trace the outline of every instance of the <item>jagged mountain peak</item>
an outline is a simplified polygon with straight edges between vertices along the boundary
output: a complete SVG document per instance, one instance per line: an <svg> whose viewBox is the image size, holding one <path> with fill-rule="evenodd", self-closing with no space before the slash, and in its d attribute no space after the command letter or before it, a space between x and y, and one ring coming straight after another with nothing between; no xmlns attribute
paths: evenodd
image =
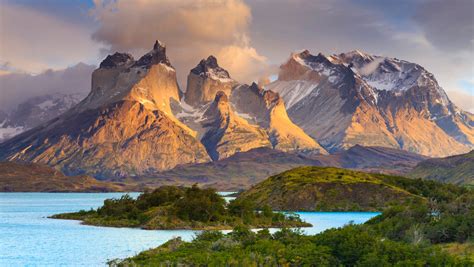
<svg viewBox="0 0 474 267"><path fill-rule="evenodd" d="M127 53L121 53L117 52L115 53L107 56L100 64L100 68L106 68L104 69L120 67L122 66L129 65L135 61L132 55L131 55Z"/></svg>
<svg viewBox="0 0 474 267"><path fill-rule="evenodd" d="M233 81L230 76L229 72L223 68L219 66L216 58L212 55L210 55L207 59L203 59L199 62L197 66L191 70L191 73L209 78L223 82L226 82Z"/></svg>
<svg viewBox="0 0 474 267"><path fill-rule="evenodd" d="M149 68L153 65L160 64L164 64L170 67L172 67L172 66L166 54L166 46L158 40L156 40L152 50L146 54L141 57L134 65L134 67L144 67Z"/></svg>
<svg viewBox="0 0 474 267"><path fill-rule="evenodd" d="M133 63L133 58L127 54L119 53L108 56L100 67L93 72L91 90L88 96L71 110L33 130L28 131L0 145L0 160L21 160L48 164L69 174L88 172L96 177L120 177L144 174L148 172L172 168L178 164L210 161L205 148L195 137L195 133L175 117L171 109L171 103L179 101L179 91L175 72L168 60L165 48L160 42L155 42L154 49Z"/></svg>
<svg viewBox="0 0 474 267"><path fill-rule="evenodd" d="M381 146L399 148L431 156L441 156L456 153L461 153L474 146L474 131L472 127L472 118L453 104L431 73L418 64L395 58L373 55L357 50L326 57L322 55L315 56L307 51L294 53L286 63L281 65L278 80L267 85L265 89L277 92L283 97L289 115L292 120L329 149L335 150L348 148L356 144L368 146Z"/></svg>
<svg viewBox="0 0 474 267"><path fill-rule="evenodd" d="M217 62L217 60L213 55L209 55L207 59L202 59L195 68L191 70L193 73L198 74L205 72L207 72L208 69L212 69L220 67L219 66Z"/></svg>
<svg viewBox="0 0 474 267"><path fill-rule="evenodd" d="M321 53L319 53L316 55L310 54L312 53L308 50L304 50L300 52L295 52L291 54L290 60L294 60L300 64L307 67L311 69L313 69L316 67L320 64L322 64L326 65L331 64L331 63L326 56Z"/></svg>
<svg viewBox="0 0 474 267"><path fill-rule="evenodd" d="M153 50L157 50L164 49L166 47L164 43L163 44L160 40L156 40L154 46L153 45Z"/></svg>
<svg viewBox="0 0 474 267"><path fill-rule="evenodd" d="M207 103L213 100L218 91L222 91L228 95L230 95L232 88L236 83L230 76L229 72L223 68L219 66L217 60L214 56L210 55L207 59L203 59L198 63L196 67L191 70L188 76L187 88L185 94L185 102L194 107Z"/></svg>
<svg viewBox="0 0 474 267"><path fill-rule="evenodd" d="M368 59L373 58L373 55L370 54L366 52L356 49L357 50L348 51L350 52L341 53L337 56L349 58L356 58L356 57L360 58L364 58Z"/></svg>

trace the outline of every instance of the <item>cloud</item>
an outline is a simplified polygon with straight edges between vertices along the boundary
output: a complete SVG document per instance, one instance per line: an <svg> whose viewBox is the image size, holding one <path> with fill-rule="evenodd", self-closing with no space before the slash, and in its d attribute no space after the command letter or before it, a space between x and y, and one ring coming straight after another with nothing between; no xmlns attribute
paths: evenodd
<svg viewBox="0 0 474 267"><path fill-rule="evenodd" d="M80 63L78 65L61 70L47 70L37 75L33 75L26 73L7 73L3 75L0 75L0 106L2 110L10 110L14 108L19 104L29 98L51 93L81 93L85 95L90 91L91 81L91 76L92 72L96 67Z"/></svg>
<svg viewBox="0 0 474 267"><path fill-rule="evenodd" d="M452 90L447 92L450 98L458 107L471 113L474 114L474 95L458 90Z"/></svg>
<svg viewBox="0 0 474 267"><path fill-rule="evenodd" d="M119 51L130 52L138 56L150 49L155 39L159 39L167 45L167 51L173 65L177 68L179 77L182 85L190 69L196 65L201 59L205 58L211 54L215 55L222 66L228 69L231 75L245 81L256 80L259 73L266 68L266 58L261 56L250 44L247 33L251 17L250 8L243 2L239 0L218 1L212 0L190 1L192 0L176 1L169 0L157 1L146 0L128 1L123 0L111 1L95 0L95 7L92 11L93 16L98 20L99 27L92 36L94 40L102 43L108 47L108 52Z"/></svg>
<svg viewBox="0 0 474 267"><path fill-rule="evenodd" d="M414 17L415 20L422 29L429 41L441 49L449 51L458 50L472 50L473 46L472 41L474 37L474 2L471 0L452 0L448 1L442 0L423 1L417 11Z"/></svg>
<svg viewBox="0 0 474 267"><path fill-rule="evenodd" d="M10 62L10 67L27 72L31 72L38 73L47 69L52 68L58 69L82 61L95 60L98 50L98 45L90 39L91 30L68 22L60 20L52 16L42 13L30 8L5 2L0 2L0 36L2 36L0 43L0 59L4 62Z"/></svg>
<svg viewBox="0 0 474 267"><path fill-rule="evenodd" d="M459 81L468 79L474 76L474 56L472 27L474 27L471 0L440 1L399 1L395 4L374 0L323 0L319 1L301 0L288 1L282 0L250 0L248 3L252 10L253 17L250 34L255 48L273 64L279 64L287 59L291 51L307 49L314 53L334 54L358 49L373 54L398 58L417 63L421 65L434 74L440 84L456 104L466 107L469 102L459 98Z"/></svg>

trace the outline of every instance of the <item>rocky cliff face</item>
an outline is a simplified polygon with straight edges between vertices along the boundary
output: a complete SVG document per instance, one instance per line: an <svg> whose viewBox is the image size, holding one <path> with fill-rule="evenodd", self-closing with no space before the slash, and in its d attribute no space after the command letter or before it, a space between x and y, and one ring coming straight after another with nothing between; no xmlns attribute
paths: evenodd
<svg viewBox="0 0 474 267"><path fill-rule="evenodd" d="M204 114L205 119L203 122L206 132L201 140L213 160L216 160L229 157L237 152L244 152L254 148L265 147L271 147L267 133L257 125L251 125L244 119L236 115L229 102L227 95L220 90L216 95L214 100Z"/></svg>
<svg viewBox="0 0 474 267"><path fill-rule="evenodd" d="M276 149L284 151L301 150L312 150L324 154L328 153L319 144L291 121L288 116L286 110L283 100L278 94L271 91L265 91L256 84L254 82L251 86L243 85L237 87L233 90L231 99L238 111L245 114L252 120L263 128L267 130L273 147Z"/></svg>
<svg viewBox="0 0 474 267"><path fill-rule="evenodd" d="M380 146L398 148L430 156L440 156L465 152L474 146L473 119L472 115L457 108L448 98L433 76L419 65L401 60L370 55L357 51L327 57L321 54L315 56L306 51L292 54L288 61L282 65L278 80L266 86L265 89L277 92L283 97L291 119L330 151L345 149L357 144L369 146Z"/></svg>
<svg viewBox="0 0 474 267"><path fill-rule="evenodd" d="M230 95L232 88L236 83L230 76L227 71L219 66L215 57L211 55L206 59L201 60L197 66L191 70L188 76L187 87L185 94L185 102L193 106L201 105L212 101L218 91L223 91L226 95Z"/></svg>
<svg viewBox="0 0 474 267"><path fill-rule="evenodd" d="M187 89L182 100L176 79L176 72L166 55L166 47L157 41L151 51L137 60L127 53L116 53L106 57L92 75L92 87L88 96L63 114L33 129L0 144L0 160L13 161L25 161L50 165L69 175L90 174L98 178L109 178L150 175L157 172L171 169L181 164L202 163L224 159L237 153L259 148L267 148L313 156L317 154L327 154L327 150L338 151L359 145L396 148L431 156L438 156L465 152L474 146L473 115L458 109L448 98L433 76L419 65L401 60L368 55L357 51L327 57L321 54L315 56L307 51L295 53L282 65L278 80L271 83L262 79L261 86L240 84L233 80L227 71L219 66L215 57L211 56L201 61L189 74ZM320 162L351 161L337 153L331 159L311 158ZM378 157L378 148L363 154L374 162ZM400 159L401 169L405 170L412 160L411 156L409 160ZM394 152L383 161L392 161L399 158L398 152ZM370 169L378 166L361 161L359 165ZM6 124L7 116L0 114L0 127ZM349 159L357 149L347 151ZM35 108L30 113L43 116ZM51 105L47 100L42 105ZM343 167L356 168L348 165Z"/></svg>
<svg viewBox="0 0 474 267"><path fill-rule="evenodd" d="M263 90L255 84L250 85L239 84L231 79L229 73L218 65L216 59L210 55L206 60L202 60L190 73L188 77L188 85L184 101L191 106L182 103L177 116L185 123L198 132L201 139L213 159L221 159L227 157L239 151L246 151L253 148L270 146L276 149L284 151L311 150L315 153L327 153L314 139L305 134L303 130L291 122L287 115L283 100L277 93ZM215 97L214 102L209 102L210 96ZM200 81L195 83L192 79L197 79ZM222 151L217 151L217 146ZM263 141L265 137L267 141Z"/></svg>
<svg viewBox="0 0 474 267"><path fill-rule="evenodd" d="M171 111L171 100L180 101L175 71L166 56L164 46L157 41L153 49L137 61L127 54L117 53L106 58L92 75L92 88L90 94L76 106L61 116L33 130L24 133L0 145L0 160L19 160L46 164L60 169L67 174L78 174L87 173L99 178L106 177L118 177L140 175L159 170L170 169L179 164L210 161L203 145L193 137L196 133L176 119Z"/></svg>

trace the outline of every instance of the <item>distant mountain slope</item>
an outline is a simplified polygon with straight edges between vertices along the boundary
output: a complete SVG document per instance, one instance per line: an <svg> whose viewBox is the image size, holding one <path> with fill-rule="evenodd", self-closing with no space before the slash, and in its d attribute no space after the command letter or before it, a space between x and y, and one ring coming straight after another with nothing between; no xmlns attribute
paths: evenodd
<svg viewBox="0 0 474 267"><path fill-rule="evenodd" d="M401 203L419 197L392 183L390 177L386 176L330 167L300 167L272 176L254 186L240 195L237 199L253 201L260 208L268 204L273 210L310 211L330 211L334 210L343 211L351 210L358 211L381 210L392 202ZM408 180L408 178L393 178Z"/></svg>
<svg viewBox="0 0 474 267"><path fill-rule="evenodd" d="M0 115L0 143L20 133L33 128L54 118L62 114L81 101L86 96L81 93L70 94L54 93L30 98L17 106L17 108L10 112Z"/></svg>
<svg viewBox="0 0 474 267"><path fill-rule="evenodd" d="M398 59L371 55L356 51L331 56L313 55L307 50L292 54L288 61L281 66L278 80L266 85L265 89L279 93L284 99L290 118L307 133L329 150L334 151L345 149L357 144L368 146L379 146L397 148L429 156L444 156L466 152L474 148L474 115L461 110L451 102L432 74L417 64Z"/></svg>
<svg viewBox="0 0 474 267"><path fill-rule="evenodd" d="M325 166L331 166L352 169L357 169L371 172L391 174L405 174L412 170L412 168L422 161L428 159L428 157L402 150L383 147L367 147L356 145L346 150L337 152L326 156L314 155L310 157L317 160Z"/></svg>
<svg viewBox="0 0 474 267"><path fill-rule="evenodd" d="M315 155L291 152L285 152L267 148L259 148L244 152L239 152L228 158L213 162L198 164L190 164L179 166L171 170L157 173L153 175L138 177L128 182L136 182L145 186L155 187L159 185L174 185L178 184L191 185L195 183L216 188L220 190L237 190L249 187L272 175L300 166L329 166L362 170L371 172L393 174L404 174L410 170L418 163L427 158L426 157L401 150L373 147L356 146L346 151L342 151L332 155Z"/></svg>
<svg viewBox="0 0 474 267"><path fill-rule="evenodd" d="M60 172L54 169L44 165L30 163L0 162L0 192L107 192L128 190L124 185L98 181L90 176L66 176Z"/></svg>
<svg viewBox="0 0 474 267"><path fill-rule="evenodd" d="M268 148L259 148L244 152L239 152L230 157L217 161L199 164L190 164L179 166L171 170L166 171L147 176L138 177L129 181L138 183L142 186L156 187L162 185L190 185L197 183L204 186L226 191L239 190L245 188L264 179L269 176L298 166L309 165L320 165L319 161L311 159L292 153L288 153Z"/></svg>
<svg viewBox="0 0 474 267"><path fill-rule="evenodd" d="M410 172L409 176L416 178L421 178L456 184L459 185L467 185L474 186L474 150L466 154L459 155L442 158L436 158L425 160L420 163Z"/></svg>

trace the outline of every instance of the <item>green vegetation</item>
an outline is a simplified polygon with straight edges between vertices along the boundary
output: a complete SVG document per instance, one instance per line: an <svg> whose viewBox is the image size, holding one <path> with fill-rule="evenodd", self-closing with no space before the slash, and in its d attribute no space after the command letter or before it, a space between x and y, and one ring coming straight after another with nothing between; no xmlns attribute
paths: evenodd
<svg viewBox="0 0 474 267"><path fill-rule="evenodd" d="M469 259L452 255L435 246L416 245L384 239L379 236L375 236L364 230L359 226L352 225L339 229L333 229L314 236L306 236L296 231L284 229L271 235L266 229L255 233L245 228L237 228L232 232L226 235L216 231L206 231L200 234L191 242L183 242L180 238L173 239L158 248L142 252L138 255L121 261L117 260L108 263L112 266L470 266Z"/></svg>
<svg viewBox="0 0 474 267"><path fill-rule="evenodd" d="M429 159L420 163L410 172L409 176L412 177L440 181L440 182L451 183L458 185L462 185L470 187L474 187L474 150L468 153L444 158Z"/></svg>
<svg viewBox="0 0 474 267"><path fill-rule="evenodd" d="M260 211L256 211L253 202L246 200L235 200L226 205L225 200L212 189L201 189L196 186L188 188L169 186L165 186L154 190L143 193L136 200L125 194L119 199L108 199L104 201L104 205L96 210L83 211L55 215L51 218L81 220L84 224L117 227L138 227L146 229L231 229L239 224L257 228L270 227L304 227L312 225L301 221L297 215L286 215L274 212L268 207L263 207Z"/></svg>
<svg viewBox="0 0 474 267"><path fill-rule="evenodd" d="M347 225L341 228L328 230L320 234L309 236L303 235L297 230L284 229L271 235L267 229L255 233L244 227L237 227L229 234L213 231L206 231L197 236L192 242L184 242L178 238L169 241L160 247L143 252L136 256L121 261L117 260L108 263L113 266L267 266L474 266L474 192L464 188L419 180L408 181L398 177L388 177L380 176L383 182L399 186L412 193L420 196L402 204L395 204L384 210L382 214L361 225Z"/></svg>
<svg viewBox="0 0 474 267"><path fill-rule="evenodd" d="M246 199L256 203L257 207L270 206L275 210L327 211L380 211L392 204L400 204L424 197L421 193L426 191L425 187L431 189L440 185L431 185L420 180L415 180L394 176L368 173L331 167L299 167L270 177L264 181L254 186L240 195L238 199Z"/></svg>

